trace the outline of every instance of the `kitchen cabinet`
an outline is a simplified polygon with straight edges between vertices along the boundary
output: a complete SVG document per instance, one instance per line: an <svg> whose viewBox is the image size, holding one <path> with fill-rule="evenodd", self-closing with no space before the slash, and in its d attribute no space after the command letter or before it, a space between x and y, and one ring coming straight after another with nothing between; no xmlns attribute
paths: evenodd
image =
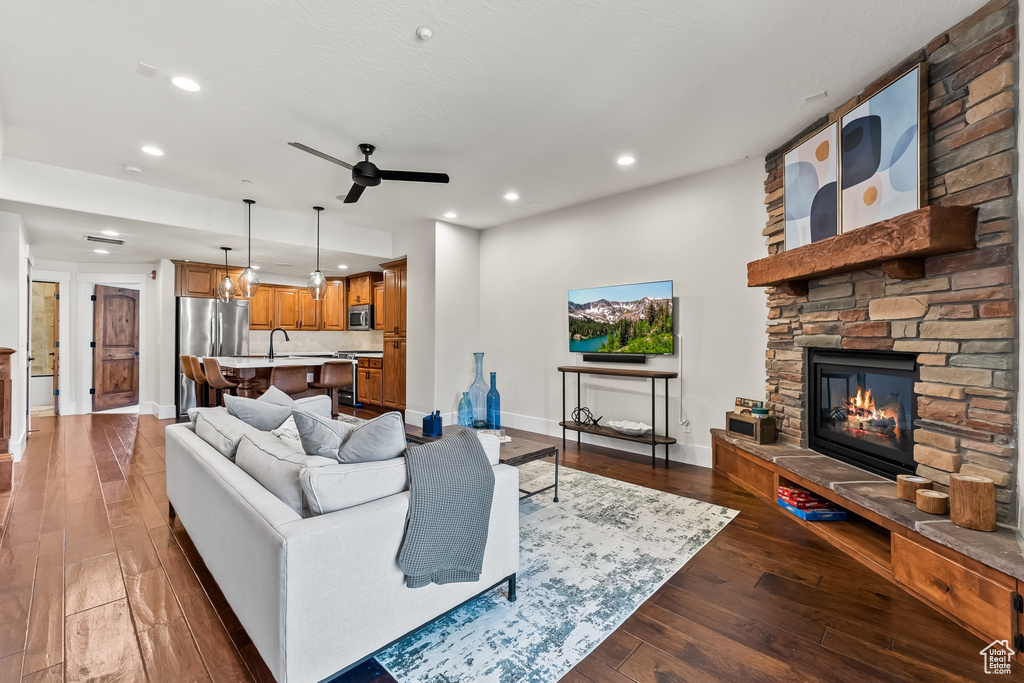
<svg viewBox="0 0 1024 683"><path fill-rule="evenodd" d="M378 405L382 405L382 360L374 358L359 358L358 363L357 394L356 398L359 403Z"/></svg>
<svg viewBox="0 0 1024 683"><path fill-rule="evenodd" d="M299 330L299 289L279 287L274 289L274 325L285 330Z"/></svg>
<svg viewBox="0 0 1024 683"><path fill-rule="evenodd" d="M209 298L216 297L217 280L215 276L215 266L208 264L181 262L175 262L175 296Z"/></svg>
<svg viewBox="0 0 1024 683"><path fill-rule="evenodd" d="M406 333L407 268L407 262L403 260L382 264L385 268L384 277L384 334L405 337Z"/></svg>
<svg viewBox="0 0 1024 683"><path fill-rule="evenodd" d="M347 318L346 311L346 281L342 280L328 280L328 287L321 304L320 329L331 331L342 331L346 329Z"/></svg>
<svg viewBox="0 0 1024 683"><path fill-rule="evenodd" d="M349 306L364 305L371 303L372 290L371 277L369 273L348 277L348 285L349 289L348 296L348 302Z"/></svg>
<svg viewBox="0 0 1024 683"><path fill-rule="evenodd" d="M320 327L320 306L321 302L314 299L307 288L298 288L298 329L303 330L318 330Z"/></svg>
<svg viewBox="0 0 1024 683"><path fill-rule="evenodd" d="M274 304L274 292L275 288L267 285L261 285L254 296L250 300L249 312L250 316L250 330L270 330L275 327Z"/></svg>
<svg viewBox="0 0 1024 683"><path fill-rule="evenodd" d="M374 284L374 294L373 298L375 319L374 322L374 329L379 330L384 330L384 313L385 309L384 304L384 286L383 281Z"/></svg>
<svg viewBox="0 0 1024 683"><path fill-rule="evenodd" d="M406 341L404 337L389 339L385 339L383 352L382 405L397 410L405 410L406 378Z"/></svg>

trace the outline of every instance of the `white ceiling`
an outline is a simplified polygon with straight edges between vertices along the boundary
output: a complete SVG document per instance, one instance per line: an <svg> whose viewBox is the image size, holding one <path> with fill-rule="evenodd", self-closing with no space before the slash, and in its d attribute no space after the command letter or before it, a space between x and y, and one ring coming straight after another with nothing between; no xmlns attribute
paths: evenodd
<svg viewBox="0 0 1024 683"><path fill-rule="evenodd" d="M514 2L411 0L135 0L0 0L0 97L7 121L4 155L232 201L251 195L264 207L301 213L321 202L338 221L388 231L419 225L454 209L457 223L483 228L750 158L759 158L983 4L983 0L774 0L521 0ZM350 187L348 171L285 145L295 139L351 162L357 160L357 142L377 144L374 160L381 168L448 172L453 180L448 186L388 182L368 190L357 205L343 205L332 197ZM187 75L202 85L201 93L189 94L168 84L172 75ZM434 39L422 43L413 33L420 24L434 28ZM150 158L138 149L145 144L161 146L167 156ZM625 152L638 158L634 167L618 167L613 160ZM155 78L136 73L139 61L159 68ZM829 97L805 105L801 97L823 90ZM125 162L145 167L142 175L123 174ZM501 198L510 189L522 195L515 204Z"/></svg>

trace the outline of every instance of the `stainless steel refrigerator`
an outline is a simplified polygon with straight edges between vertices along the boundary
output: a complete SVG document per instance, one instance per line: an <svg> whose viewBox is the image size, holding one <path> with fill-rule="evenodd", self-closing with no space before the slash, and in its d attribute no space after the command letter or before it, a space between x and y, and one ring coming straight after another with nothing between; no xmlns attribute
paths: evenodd
<svg viewBox="0 0 1024 683"><path fill-rule="evenodd" d="M249 352L249 301L223 302L217 299L178 297L176 306L177 316L177 338L175 359L177 390L176 405L179 418L185 418L188 409L196 405L195 384L184 375L181 365L180 355L190 355L199 357L214 356L247 356Z"/></svg>

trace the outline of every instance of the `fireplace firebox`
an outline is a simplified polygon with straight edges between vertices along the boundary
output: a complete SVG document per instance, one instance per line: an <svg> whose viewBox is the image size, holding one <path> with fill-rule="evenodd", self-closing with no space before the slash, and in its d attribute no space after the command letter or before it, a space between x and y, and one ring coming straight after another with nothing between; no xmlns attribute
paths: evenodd
<svg viewBox="0 0 1024 683"><path fill-rule="evenodd" d="M809 446L817 451L893 479L899 474L911 473L915 470L913 429L917 415L913 389L918 377L916 355L910 354L830 349L809 349Z"/></svg>

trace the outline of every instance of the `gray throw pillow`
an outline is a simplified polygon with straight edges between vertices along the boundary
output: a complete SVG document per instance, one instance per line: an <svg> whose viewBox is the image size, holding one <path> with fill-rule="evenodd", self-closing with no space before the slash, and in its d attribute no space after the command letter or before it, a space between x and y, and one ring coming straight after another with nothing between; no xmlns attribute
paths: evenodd
<svg viewBox="0 0 1024 683"><path fill-rule="evenodd" d="M307 467L318 467L335 464L333 460L293 452L289 447L270 434L252 433L244 436L239 445L236 458L236 465L303 517L311 516L300 482L300 474Z"/></svg>
<svg viewBox="0 0 1024 683"><path fill-rule="evenodd" d="M221 407L197 409L195 412L190 411L190 418L192 418L196 435L228 459L234 462L239 443L246 434L259 433L257 429L229 414L225 408Z"/></svg>
<svg viewBox="0 0 1024 683"><path fill-rule="evenodd" d="M262 402L294 408L296 401L287 394L271 384L263 394L256 399Z"/></svg>
<svg viewBox="0 0 1024 683"><path fill-rule="evenodd" d="M297 429L304 453L338 460L340 451L351 430L349 425L300 410L293 410L292 418Z"/></svg>
<svg viewBox="0 0 1024 683"><path fill-rule="evenodd" d="M368 462L386 460L400 456L405 452L407 444L404 422L399 412L390 412L373 419L358 427L345 442L339 454L338 461L342 463Z"/></svg>
<svg viewBox="0 0 1024 683"><path fill-rule="evenodd" d="M293 409L298 409L308 413L319 415L329 420L332 418L332 405L331 398L325 394L321 394L298 399L294 401Z"/></svg>
<svg viewBox="0 0 1024 683"><path fill-rule="evenodd" d="M240 419L261 431L271 431L280 427L291 414L291 406L275 404L269 400L251 399L225 394L224 400L228 413ZM275 389L287 398L283 393Z"/></svg>
<svg viewBox="0 0 1024 683"><path fill-rule="evenodd" d="M320 467L308 467L300 472L300 482L310 510L313 515L326 514L396 494L408 489L408 479L405 458L401 457L385 461L362 463L333 464Z"/></svg>

